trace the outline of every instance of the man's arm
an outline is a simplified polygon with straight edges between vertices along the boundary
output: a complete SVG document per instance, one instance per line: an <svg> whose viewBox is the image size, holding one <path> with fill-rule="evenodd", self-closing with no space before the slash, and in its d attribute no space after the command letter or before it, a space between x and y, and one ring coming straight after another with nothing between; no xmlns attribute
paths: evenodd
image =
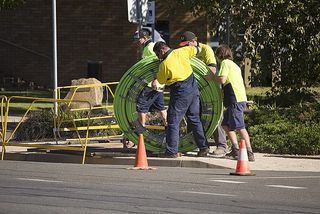
<svg viewBox="0 0 320 214"><path fill-rule="evenodd" d="M221 84L224 84L226 81L227 77L225 76L214 76L216 77L215 80L216 81Z"/></svg>
<svg viewBox="0 0 320 214"><path fill-rule="evenodd" d="M217 71L216 67L211 65L208 65L209 68L211 72L207 75L206 75L203 77L207 80L214 80L216 75L216 71Z"/></svg>
<svg viewBox="0 0 320 214"><path fill-rule="evenodd" d="M210 73L209 75L204 76L204 77L207 81L211 81L213 80L219 83L220 84L224 84L226 81L227 77L225 76L217 76L212 74L214 73Z"/></svg>
<svg viewBox="0 0 320 214"><path fill-rule="evenodd" d="M224 84L226 81L227 77L225 76L217 76L216 73L217 69L216 71L216 67L208 66L210 68L211 72L207 75L204 76L204 78L208 81L214 80L215 81L219 83L220 84Z"/></svg>
<svg viewBox="0 0 320 214"><path fill-rule="evenodd" d="M208 80L213 80L219 83L220 84L225 84L227 80L228 73L228 69L226 67L225 63L222 62L218 73L216 75L217 69L215 69L215 75L211 75L211 74L205 76L205 79ZM209 70L213 71L211 69ZM214 72L210 72L212 73Z"/></svg>

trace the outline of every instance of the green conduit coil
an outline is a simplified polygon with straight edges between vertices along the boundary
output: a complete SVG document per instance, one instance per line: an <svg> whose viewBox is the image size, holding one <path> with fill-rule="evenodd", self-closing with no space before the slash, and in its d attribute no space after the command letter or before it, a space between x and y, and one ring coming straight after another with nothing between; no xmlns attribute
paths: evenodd
<svg viewBox="0 0 320 214"><path fill-rule="evenodd" d="M136 99L145 86L155 77L158 70L159 60L154 55L141 60L131 67L122 77L116 89L114 103L114 109L116 120L119 126L129 140L137 144L138 140L138 134L137 130L141 127L136 110ZM191 63L195 77L197 80L200 93L201 109L202 114L201 117L205 132L207 138L212 136L214 131L216 128L223 110L222 96L220 86L214 81L207 81L202 77L210 72L210 70L203 62L196 58L192 58ZM160 153L165 151L165 133L162 131L143 128L144 141L146 149L154 153ZM180 135L179 152L187 152L195 150L197 147L194 141L192 131L183 135Z"/></svg>

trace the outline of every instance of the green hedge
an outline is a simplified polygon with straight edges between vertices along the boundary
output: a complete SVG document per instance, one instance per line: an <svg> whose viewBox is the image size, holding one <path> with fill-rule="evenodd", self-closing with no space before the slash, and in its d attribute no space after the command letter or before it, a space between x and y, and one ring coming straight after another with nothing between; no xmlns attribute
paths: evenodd
<svg viewBox="0 0 320 214"><path fill-rule="evenodd" d="M246 120L254 151L259 152L281 154L315 155L320 155L320 104L310 104L304 105L294 106L290 108L276 108L268 106L260 107L251 111L250 113L246 114Z"/></svg>
<svg viewBox="0 0 320 214"><path fill-rule="evenodd" d="M286 122L277 122L275 123L263 124L250 127L249 132L251 136L251 140L254 151L259 152L281 154L288 154L311 155L320 155L320 123L300 124L293 124Z"/></svg>

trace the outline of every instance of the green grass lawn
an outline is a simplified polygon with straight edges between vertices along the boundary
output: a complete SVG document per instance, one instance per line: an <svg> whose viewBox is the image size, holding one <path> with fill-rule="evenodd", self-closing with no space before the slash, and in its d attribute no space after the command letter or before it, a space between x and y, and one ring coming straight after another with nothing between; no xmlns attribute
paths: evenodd
<svg viewBox="0 0 320 214"><path fill-rule="evenodd" d="M248 88L246 89L247 95L247 96L251 97L255 96L259 96L263 97L266 96L266 92L270 91L271 89L271 87L251 87L253 88Z"/></svg>
<svg viewBox="0 0 320 214"><path fill-rule="evenodd" d="M251 88L246 88L247 95L250 96L265 96L268 91L270 92L271 91L271 87L253 87ZM320 87L312 87L311 90L317 93L320 93Z"/></svg>
<svg viewBox="0 0 320 214"><path fill-rule="evenodd" d="M53 97L53 93L52 91L44 90L29 90L27 91L0 91L0 98L2 94L4 97L5 95L8 99L9 98L13 96L32 97L39 98L51 98ZM13 115L22 114L29 108L33 100L29 100L14 98L10 100L9 107L9 115ZM31 110L38 110L44 108L51 108L53 107L53 103L47 102L37 102L32 104Z"/></svg>
<svg viewBox="0 0 320 214"><path fill-rule="evenodd" d="M8 97L15 96L24 96L31 97L48 98L52 98L53 96L53 91L45 90L28 90L26 91L0 91L0 96L3 95Z"/></svg>
<svg viewBox="0 0 320 214"><path fill-rule="evenodd" d="M10 102L9 105L9 115L21 115L23 114L30 108L31 111L36 111L42 109L54 108L54 104L52 103L40 102L42 103L33 103L31 106L31 102L27 103L28 102Z"/></svg>
<svg viewBox="0 0 320 214"><path fill-rule="evenodd" d="M248 100L257 102L258 103L263 105L269 103L270 103L270 99L269 102L267 96L267 92L271 92L271 87L254 87L252 88L248 88L246 89ZM319 102L320 94L320 87L313 87L309 89L314 93L315 93L315 100L316 98ZM280 102L286 99L282 99L287 97L285 97L279 97L279 100ZM283 102L286 103L286 101Z"/></svg>

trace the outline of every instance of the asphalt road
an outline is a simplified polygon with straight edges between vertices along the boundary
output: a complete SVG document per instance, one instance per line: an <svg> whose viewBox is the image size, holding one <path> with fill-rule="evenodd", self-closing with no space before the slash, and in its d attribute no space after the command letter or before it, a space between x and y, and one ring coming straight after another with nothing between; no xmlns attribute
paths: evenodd
<svg viewBox="0 0 320 214"><path fill-rule="evenodd" d="M159 213L193 213L197 214L210 213L319 213L320 207L320 172L289 172L255 171L256 175L243 177L229 175L230 169L216 169L172 168L162 167L155 170L143 171L128 170L126 166L63 164L36 162L0 161L0 213L6 214L33 213L66 213L70 214L99 213L144 213L148 214Z"/></svg>

